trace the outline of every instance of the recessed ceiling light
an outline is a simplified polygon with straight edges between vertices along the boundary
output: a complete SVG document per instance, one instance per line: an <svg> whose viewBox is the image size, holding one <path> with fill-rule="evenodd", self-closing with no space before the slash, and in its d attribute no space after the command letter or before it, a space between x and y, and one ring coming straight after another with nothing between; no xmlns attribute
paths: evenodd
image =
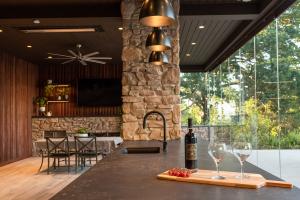
<svg viewBox="0 0 300 200"><path fill-rule="evenodd" d="M118 30L122 31L123 29L123 27L118 27Z"/></svg>
<svg viewBox="0 0 300 200"><path fill-rule="evenodd" d="M32 48L32 45L27 45L27 48Z"/></svg>
<svg viewBox="0 0 300 200"><path fill-rule="evenodd" d="M24 32L25 33L66 33L87 32L97 32L97 28L47 28L45 29L21 29L20 31Z"/></svg>
<svg viewBox="0 0 300 200"><path fill-rule="evenodd" d="M192 55L189 53L187 53L186 56L189 57Z"/></svg>
<svg viewBox="0 0 300 200"><path fill-rule="evenodd" d="M34 19L33 22L35 24L40 24L40 20L38 19Z"/></svg>
<svg viewBox="0 0 300 200"><path fill-rule="evenodd" d="M200 29L204 29L206 27L204 25L200 25L199 28Z"/></svg>
<svg viewBox="0 0 300 200"><path fill-rule="evenodd" d="M2 28L1 30L0 28L0 33L3 32Z"/></svg>
<svg viewBox="0 0 300 200"><path fill-rule="evenodd" d="M49 59L50 59L54 58L51 56L46 57Z"/></svg>
<svg viewBox="0 0 300 200"><path fill-rule="evenodd" d="M196 45L197 43L196 42L192 42L191 45Z"/></svg>

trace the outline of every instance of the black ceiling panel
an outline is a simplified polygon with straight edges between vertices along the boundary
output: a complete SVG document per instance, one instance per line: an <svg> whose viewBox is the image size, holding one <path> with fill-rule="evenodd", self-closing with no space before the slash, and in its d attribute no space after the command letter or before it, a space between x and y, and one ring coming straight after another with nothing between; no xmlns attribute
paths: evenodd
<svg viewBox="0 0 300 200"><path fill-rule="evenodd" d="M99 51L101 56L108 56L114 58L108 62L121 64L122 41L121 32L117 29L122 25L122 21L120 9L121 0L4 0L0 0L0 27L3 31L0 35L0 50L13 54L37 64L42 64L55 61L45 59L48 52L66 54L68 49L75 49L75 45L79 43L83 45L82 49L83 53L87 53L95 51ZM208 71L213 69L226 59L229 56L292 4L296 0L180 0L180 66L182 71ZM63 27L84 26L101 27L104 31L89 33L43 33L27 34L18 30L19 27L27 27L33 27L45 26L56 27ZM38 18L42 22L39 24L33 24L34 18ZM199 29L200 24L206 27L203 29ZM30 49L26 47L29 43L32 47ZM193 41L197 44L192 45Z"/></svg>

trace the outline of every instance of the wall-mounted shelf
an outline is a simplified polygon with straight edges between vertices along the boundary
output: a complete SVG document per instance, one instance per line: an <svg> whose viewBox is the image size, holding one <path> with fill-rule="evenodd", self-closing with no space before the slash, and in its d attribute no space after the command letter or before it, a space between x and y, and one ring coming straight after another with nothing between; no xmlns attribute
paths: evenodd
<svg viewBox="0 0 300 200"><path fill-rule="evenodd" d="M45 97L49 98L48 99L48 103L65 103L69 102L70 98L71 90L71 85L69 84L49 84L44 86L44 92L43 90Z"/></svg>
<svg viewBox="0 0 300 200"><path fill-rule="evenodd" d="M54 85L56 87L71 87L71 85L69 84L51 84Z"/></svg>
<svg viewBox="0 0 300 200"><path fill-rule="evenodd" d="M46 102L51 103L67 103L71 101L61 100L51 100Z"/></svg>

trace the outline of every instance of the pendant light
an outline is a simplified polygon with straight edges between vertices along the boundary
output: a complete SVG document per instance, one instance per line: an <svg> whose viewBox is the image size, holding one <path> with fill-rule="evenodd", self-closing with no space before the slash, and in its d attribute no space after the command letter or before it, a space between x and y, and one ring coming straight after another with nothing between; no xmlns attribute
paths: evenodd
<svg viewBox="0 0 300 200"><path fill-rule="evenodd" d="M170 37L166 36L162 29L157 27L155 27L152 32L148 35L146 42L146 47L153 51L162 51L169 50L171 47L171 41Z"/></svg>
<svg viewBox="0 0 300 200"><path fill-rule="evenodd" d="M175 22L175 15L174 10L169 0L145 0L142 6L139 17L140 21L143 25L153 27L157 27L168 26Z"/></svg>
<svg viewBox="0 0 300 200"><path fill-rule="evenodd" d="M151 63L155 65L157 65L168 64L169 62L168 56L163 52L158 51L156 52L157 51L152 51L149 58L149 63Z"/></svg>

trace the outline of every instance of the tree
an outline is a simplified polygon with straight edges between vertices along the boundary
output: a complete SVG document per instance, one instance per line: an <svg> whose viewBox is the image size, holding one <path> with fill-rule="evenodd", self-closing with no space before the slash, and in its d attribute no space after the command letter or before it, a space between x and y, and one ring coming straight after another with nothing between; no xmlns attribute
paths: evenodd
<svg viewBox="0 0 300 200"><path fill-rule="evenodd" d="M269 105L272 110L270 113L277 113L277 122L286 132L294 129L300 125L300 93L300 36L299 32L300 22L300 2L296 2L294 5L278 18L277 22L273 21L270 25L261 31L255 38L251 40L229 58L213 72L209 73L188 73L182 74L182 82L181 91L182 99L186 106L182 107L183 117L187 114L191 114L190 108L197 106L201 114L203 124L208 123L211 114L216 114L215 105L212 105L210 99L214 99L215 104L222 104L222 102L234 102L237 108L236 112L240 120L242 115L246 115L243 105L255 97L257 106ZM277 70L277 60L279 64L278 73Z"/></svg>
<svg viewBox="0 0 300 200"><path fill-rule="evenodd" d="M181 96L182 100L186 105L187 106L182 109L183 117L184 119L185 114L190 112L191 111L187 111L194 106L197 106L202 113L201 114L201 121L204 125L206 123L208 119L207 106L207 90L206 86L207 82L207 74L205 73L183 73L181 79Z"/></svg>

